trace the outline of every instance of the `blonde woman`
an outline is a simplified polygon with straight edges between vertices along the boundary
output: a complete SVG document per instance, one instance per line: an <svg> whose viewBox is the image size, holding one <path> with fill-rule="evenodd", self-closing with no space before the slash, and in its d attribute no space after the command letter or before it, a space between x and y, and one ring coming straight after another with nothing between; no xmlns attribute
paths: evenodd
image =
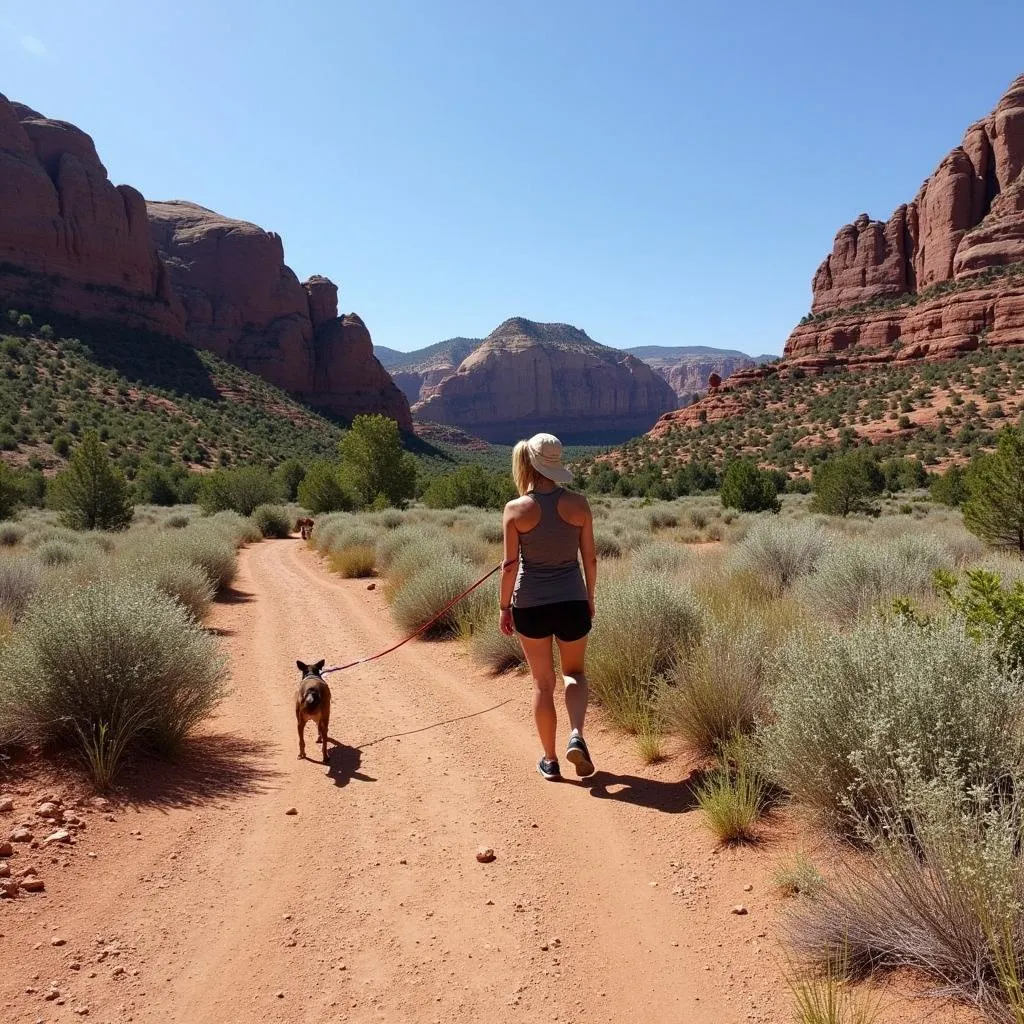
<svg viewBox="0 0 1024 1024"><path fill-rule="evenodd" d="M591 510L585 496L565 490L560 485L571 481L571 475L562 465L562 443L552 434L540 433L515 445L512 460L513 475L520 496L506 504L503 517L504 561L500 592L500 628L507 636L517 632L534 681L533 707L537 730L544 752L537 769L546 780L558 781L561 777L556 748L557 719L554 700L556 682L552 638L558 645L565 690L565 702L571 730L566 755L580 777L592 775L595 769L582 733L589 694L584 665L587 638L594 614L597 564Z"/></svg>

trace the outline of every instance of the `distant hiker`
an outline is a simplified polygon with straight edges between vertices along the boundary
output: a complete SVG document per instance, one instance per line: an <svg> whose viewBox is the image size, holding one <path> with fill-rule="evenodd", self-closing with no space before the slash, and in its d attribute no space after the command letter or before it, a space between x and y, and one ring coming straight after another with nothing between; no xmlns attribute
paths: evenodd
<svg viewBox="0 0 1024 1024"><path fill-rule="evenodd" d="M566 755L580 777L592 775L595 769L582 734L588 699L588 685L584 670L585 650L594 612L597 565L591 510L585 496L561 488L573 478L562 464L562 443L552 434L540 433L515 445L512 458L513 475L520 497L507 503L503 513L504 561L500 592L500 628L507 636L517 632L534 680L534 717L543 752L537 769L546 780L561 779L556 749L555 673L552 637L557 641L565 687L565 702L571 730ZM578 562L582 554L583 574Z"/></svg>

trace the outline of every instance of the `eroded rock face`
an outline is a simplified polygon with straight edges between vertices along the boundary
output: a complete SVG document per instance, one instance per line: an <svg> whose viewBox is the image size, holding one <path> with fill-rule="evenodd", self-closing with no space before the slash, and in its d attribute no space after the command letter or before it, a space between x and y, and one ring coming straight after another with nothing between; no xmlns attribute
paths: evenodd
<svg viewBox="0 0 1024 1024"><path fill-rule="evenodd" d="M89 135L69 123L50 119L0 95L0 291L9 305L55 311L91 319L115 319L127 325L182 337L183 313L174 300L167 277L149 233L144 199L134 188L112 185Z"/></svg>
<svg viewBox="0 0 1024 1024"><path fill-rule="evenodd" d="M488 440L506 443L541 430L552 431L565 441L602 436L630 436L648 429L662 413L677 406L676 395L666 381L636 357L598 344L580 330L564 324L541 324L515 317L500 326L450 374L431 388L426 388L413 410L418 420L456 425Z"/></svg>
<svg viewBox="0 0 1024 1024"><path fill-rule="evenodd" d="M992 113L968 129L961 144L944 158L910 204L899 207L885 225L864 215L838 231L832 251L814 275L812 312L819 313L845 309L855 304L920 292L934 285L1019 261L1024 255L1024 217L1020 192L1020 175L1024 164L1024 74L1013 83Z"/></svg>
<svg viewBox="0 0 1024 1024"><path fill-rule="evenodd" d="M314 276L302 285L285 262L281 237L247 222L233 219L185 201L148 202L151 230L174 290L185 311L186 337L192 345L210 350L327 411L350 419L361 413L383 413L396 419L405 431L412 428L408 402L373 355L369 334L359 317L338 318L338 288L326 277Z"/></svg>

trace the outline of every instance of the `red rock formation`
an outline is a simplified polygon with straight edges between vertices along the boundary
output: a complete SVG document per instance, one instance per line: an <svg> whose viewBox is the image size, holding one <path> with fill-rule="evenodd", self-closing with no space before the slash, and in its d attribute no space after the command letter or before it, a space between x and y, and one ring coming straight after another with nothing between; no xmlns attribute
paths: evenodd
<svg viewBox="0 0 1024 1024"><path fill-rule="evenodd" d="M190 202L149 202L150 228L186 315L186 335L191 344L212 351L329 412L348 418L371 411L392 416L405 431L413 429L409 404L374 356L366 326L354 315L338 320L337 287L325 277L313 276L303 286L285 263L281 238L253 224L231 219Z"/></svg>
<svg viewBox="0 0 1024 1024"><path fill-rule="evenodd" d="M0 294L8 305L96 319L115 319L128 325L180 337L183 331L182 312L173 299L167 277L149 233L144 199L130 186L113 186L89 136L71 124L49 119L0 95Z"/></svg>
<svg viewBox="0 0 1024 1024"><path fill-rule="evenodd" d="M424 392L424 398L413 407L417 420L454 424L488 440L508 442L542 429L554 432L565 440L602 435L627 437L648 429L661 413L676 406L676 396L668 384L638 358L598 344L578 329L562 324L539 324L518 317L501 324L454 372Z"/></svg>

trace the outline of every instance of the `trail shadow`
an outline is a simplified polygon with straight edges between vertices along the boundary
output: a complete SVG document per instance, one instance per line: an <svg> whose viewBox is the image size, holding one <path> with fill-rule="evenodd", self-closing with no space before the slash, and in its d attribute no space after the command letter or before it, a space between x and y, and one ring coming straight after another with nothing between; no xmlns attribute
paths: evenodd
<svg viewBox="0 0 1024 1024"><path fill-rule="evenodd" d="M215 603L231 605L249 603L256 599L250 593L238 590L233 587L229 586L221 589L216 598Z"/></svg>
<svg viewBox="0 0 1024 1024"><path fill-rule="evenodd" d="M269 790L282 774L269 766L274 746L261 740L249 740L232 734L194 736L186 741L180 754L173 761L141 756L123 769L111 797L114 802L144 807L160 807L168 809L198 807L221 799L254 795Z"/></svg>
<svg viewBox="0 0 1024 1024"><path fill-rule="evenodd" d="M374 782L378 780L357 771L361 764L362 752L358 749L339 742L329 737L329 742L335 746L328 748L328 769L327 774L334 782L335 786L340 788L346 786L352 779L365 782Z"/></svg>
<svg viewBox="0 0 1024 1024"><path fill-rule="evenodd" d="M580 781L589 788L591 796L601 799L618 800L669 814L685 813L698 807L696 792L708 774L706 769L694 769L686 778L677 782L668 782L631 775L620 775L598 770L592 777ZM614 787L620 787L613 791L608 787Z"/></svg>
<svg viewBox="0 0 1024 1024"><path fill-rule="evenodd" d="M237 635L237 631L233 629L220 627L211 627L207 626L206 629L209 633L222 638L231 637Z"/></svg>

